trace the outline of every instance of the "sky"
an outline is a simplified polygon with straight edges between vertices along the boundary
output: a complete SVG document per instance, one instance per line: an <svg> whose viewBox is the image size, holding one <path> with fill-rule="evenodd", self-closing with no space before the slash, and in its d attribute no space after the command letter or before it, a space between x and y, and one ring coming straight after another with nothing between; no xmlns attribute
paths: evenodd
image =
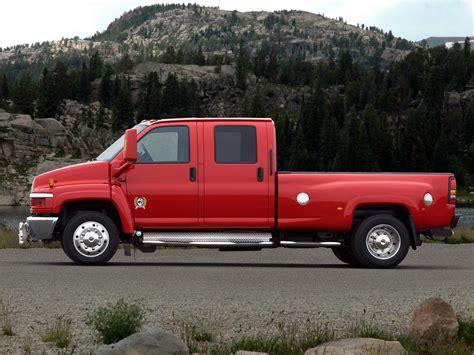
<svg viewBox="0 0 474 355"><path fill-rule="evenodd" d="M302 0L237 0L188 0L184 2L195 2L202 5L217 6L226 10L248 11L294 9L323 14L333 18L341 16L349 23L356 24L374 25L387 31L391 29L394 35L416 41L432 36L474 36L474 0ZM32 43L78 36L83 38L105 29L108 24L124 12L139 6L149 5L161 1L153 0L0 0L0 48L17 44ZM173 0L162 1L172 4Z"/></svg>

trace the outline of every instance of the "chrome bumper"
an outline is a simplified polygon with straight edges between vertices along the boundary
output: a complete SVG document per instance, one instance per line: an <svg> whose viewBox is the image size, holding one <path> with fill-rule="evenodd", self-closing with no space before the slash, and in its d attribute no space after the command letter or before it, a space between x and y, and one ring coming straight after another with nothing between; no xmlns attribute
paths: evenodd
<svg viewBox="0 0 474 355"><path fill-rule="evenodd" d="M24 244L25 242L36 241L40 241L45 240L52 239L54 229L58 219L58 217L36 217L32 216L27 218L26 222L20 222L19 225L19 233L18 231L19 244Z"/></svg>

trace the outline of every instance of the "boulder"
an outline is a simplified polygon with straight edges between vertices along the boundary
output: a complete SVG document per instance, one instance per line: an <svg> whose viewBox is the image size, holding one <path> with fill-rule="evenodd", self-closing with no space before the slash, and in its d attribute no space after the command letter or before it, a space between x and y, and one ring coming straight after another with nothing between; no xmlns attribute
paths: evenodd
<svg viewBox="0 0 474 355"><path fill-rule="evenodd" d="M371 338L351 338L347 339L342 339L337 341L325 343L306 351L304 355L365 355L369 354L398 355L407 354L407 352L398 341L387 341Z"/></svg>
<svg viewBox="0 0 474 355"><path fill-rule="evenodd" d="M60 122L53 118L44 118L40 119L37 119L36 122L44 128L49 135L61 134L65 132L65 127Z"/></svg>
<svg viewBox="0 0 474 355"><path fill-rule="evenodd" d="M29 115L19 114L14 116L14 120L11 122L11 126L27 133L33 133L36 127L36 123L33 120Z"/></svg>
<svg viewBox="0 0 474 355"><path fill-rule="evenodd" d="M445 344L452 342L455 338L457 334L459 324L454 310L450 304L440 298L431 298L422 302L414 311L411 322L411 335L414 340L422 344L433 346Z"/></svg>
<svg viewBox="0 0 474 355"><path fill-rule="evenodd" d="M136 355L140 354L155 355L185 355L189 354L189 348L176 336L159 329L136 333L116 343L98 348L97 350L92 353L95 355Z"/></svg>
<svg viewBox="0 0 474 355"><path fill-rule="evenodd" d="M11 114L2 110L1 112L0 110L0 121L7 121L11 119Z"/></svg>

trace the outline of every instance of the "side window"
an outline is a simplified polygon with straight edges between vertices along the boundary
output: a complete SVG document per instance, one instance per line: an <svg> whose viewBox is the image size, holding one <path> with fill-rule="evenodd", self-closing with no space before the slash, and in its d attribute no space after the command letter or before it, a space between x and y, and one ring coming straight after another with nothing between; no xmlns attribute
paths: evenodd
<svg viewBox="0 0 474 355"><path fill-rule="evenodd" d="M214 130L215 154L215 162L219 164L255 164L257 161L257 153L256 130L255 126L216 126Z"/></svg>
<svg viewBox="0 0 474 355"><path fill-rule="evenodd" d="M150 131L138 142L138 156L137 163L147 164L154 163L185 163L189 162L189 130L187 126L167 126L163 127L159 127Z"/></svg>

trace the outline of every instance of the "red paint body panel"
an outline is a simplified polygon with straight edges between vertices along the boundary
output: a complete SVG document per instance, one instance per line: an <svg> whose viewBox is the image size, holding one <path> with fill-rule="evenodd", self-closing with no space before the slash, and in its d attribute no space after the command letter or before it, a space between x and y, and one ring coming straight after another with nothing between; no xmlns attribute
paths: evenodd
<svg viewBox="0 0 474 355"><path fill-rule="evenodd" d="M119 153L111 162L93 162L67 167L36 176L31 191L53 193L53 198L32 201L31 209L34 214L59 214L64 203L83 200L107 200L113 203L121 219L124 233L131 234L138 229L249 229L272 230L277 226L281 230L315 230L332 232L346 232L351 229L354 212L358 207L370 205L397 205L406 208L414 220L417 232L449 226L454 214L455 205L447 203L449 174L294 173L277 173L276 164L277 149L273 122L268 119L185 119L157 121L138 134L138 141L154 128L169 125L185 125L189 127L190 141L189 162L177 164L132 164L122 170L116 170L124 165L123 154ZM224 125L255 125L257 138L257 162L253 164L216 164L214 150L214 127ZM301 207L295 200L299 192L306 192L310 197L310 203ZM147 201L145 210L135 208L136 197L145 197ZM423 202L423 195L428 192L434 196L434 203L427 208ZM190 167L196 167L196 181L190 181ZM257 167L264 170L263 181L257 181ZM54 187L49 186L49 179L54 179Z"/></svg>
<svg viewBox="0 0 474 355"><path fill-rule="evenodd" d="M159 126L185 126L189 127L190 149L190 158L188 163L170 164L165 163L155 164L135 164L126 174L126 188L129 207L132 211L137 229L198 228L198 209L199 205L198 182L190 182L190 168L198 166L197 141L197 122L170 123L164 122ZM145 208L135 208L134 198L145 197L147 201ZM143 136L150 130L143 131ZM150 129L157 128L154 126Z"/></svg>
<svg viewBox="0 0 474 355"><path fill-rule="evenodd" d="M247 229L260 228L269 229L274 221L270 219L269 192L270 177L268 171L267 128L267 122L256 122L238 123L242 125L252 125L256 127L257 149L257 162L253 164L219 164L215 162L214 145L214 130L216 126L236 125L235 122L211 122L204 124L204 181L200 182L204 184L204 217L203 228L243 228ZM262 182L257 181L257 168L263 168L264 178Z"/></svg>
<svg viewBox="0 0 474 355"><path fill-rule="evenodd" d="M281 230L298 229L333 231L350 231L352 223L352 217L356 208L360 206L375 205L399 205L407 209L413 217L417 231L422 231L450 225L454 212L455 206L447 203L448 179L453 174L400 174L326 173L279 173L278 178L279 189L278 204L278 225ZM310 202L304 206L300 206L296 201L296 196L301 192L306 192L310 197ZM427 208L423 203L423 195L428 192L434 196L434 203Z"/></svg>

